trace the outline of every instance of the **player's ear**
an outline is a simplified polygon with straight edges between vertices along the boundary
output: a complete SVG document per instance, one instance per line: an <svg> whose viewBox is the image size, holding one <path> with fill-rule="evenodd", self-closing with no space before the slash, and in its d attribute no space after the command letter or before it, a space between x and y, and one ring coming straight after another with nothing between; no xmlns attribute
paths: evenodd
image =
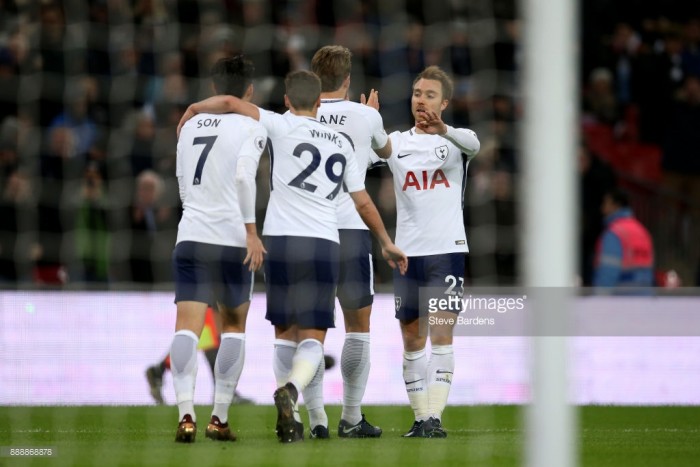
<svg viewBox="0 0 700 467"><path fill-rule="evenodd" d="M284 103L286 108L291 109L291 105L288 97L285 93L284 98Z"/></svg>
<svg viewBox="0 0 700 467"><path fill-rule="evenodd" d="M442 102L440 107L441 111L444 111L447 107L449 103L449 100L445 99Z"/></svg>

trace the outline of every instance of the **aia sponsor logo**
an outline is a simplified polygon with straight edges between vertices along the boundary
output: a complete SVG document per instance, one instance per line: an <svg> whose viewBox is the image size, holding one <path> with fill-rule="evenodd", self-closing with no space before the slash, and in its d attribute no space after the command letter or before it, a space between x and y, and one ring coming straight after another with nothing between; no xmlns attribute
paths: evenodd
<svg viewBox="0 0 700 467"><path fill-rule="evenodd" d="M424 190L435 189L437 186L442 185L446 188L450 187L449 181L442 169L438 169L432 173L424 170L419 172L408 171L401 191L405 191L411 188L418 190Z"/></svg>

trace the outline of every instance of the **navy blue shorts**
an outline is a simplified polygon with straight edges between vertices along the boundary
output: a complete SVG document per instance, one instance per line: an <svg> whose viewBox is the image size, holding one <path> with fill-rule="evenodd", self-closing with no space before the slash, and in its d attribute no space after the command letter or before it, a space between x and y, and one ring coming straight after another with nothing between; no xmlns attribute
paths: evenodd
<svg viewBox="0 0 700 467"><path fill-rule="evenodd" d="M335 327L335 319L334 312L336 291L339 273L339 244L328 240L309 237L283 236L265 236L264 241L267 252L265 263L265 273L267 304L266 318L274 325L285 327L295 325L307 329L326 329Z"/></svg>
<svg viewBox="0 0 700 467"><path fill-rule="evenodd" d="M243 248L188 241L177 243L173 252L172 260L175 283L175 302L186 301L194 301L213 305L218 302L227 307L233 308L251 300L253 288L253 272L248 270L248 266L243 264L247 250Z"/></svg>
<svg viewBox="0 0 700 467"><path fill-rule="evenodd" d="M349 309L360 309L372 304L374 291L373 282L372 241L369 231L357 229L339 229L340 243L340 273L337 294L341 307Z"/></svg>
<svg viewBox="0 0 700 467"><path fill-rule="evenodd" d="M451 287L453 291L459 294L463 294L465 262L465 253L450 253L446 254L413 257L409 257L407 273L402 277L396 268L394 272L395 315L397 319L408 321L418 318L421 310L420 298L430 298L426 296L420 297L420 288L429 287L438 291L443 299L446 290ZM422 312L427 313L427 308Z"/></svg>

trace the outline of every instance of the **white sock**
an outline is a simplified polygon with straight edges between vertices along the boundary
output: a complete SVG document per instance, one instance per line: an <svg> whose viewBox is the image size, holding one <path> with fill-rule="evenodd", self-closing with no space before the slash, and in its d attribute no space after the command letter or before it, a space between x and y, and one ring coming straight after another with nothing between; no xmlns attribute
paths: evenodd
<svg viewBox="0 0 700 467"><path fill-rule="evenodd" d="M311 428L321 425L328 428L328 418L324 408L323 387L323 382L325 371L325 363L322 357L315 374L311 381L302 392L304 403L307 409L309 417L309 423Z"/></svg>
<svg viewBox="0 0 700 467"><path fill-rule="evenodd" d="M370 337L369 333L347 333L345 339L341 357L341 371L343 379L343 406L341 418L354 426L362 420L361 408L361 403L367 384L370 368Z"/></svg>
<svg viewBox="0 0 700 467"><path fill-rule="evenodd" d="M403 376L410 404L414 412L415 420L419 421L429 419L427 386L426 382L427 372L427 361L425 349L412 352L404 352L403 367Z"/></svg>
<svg viewBox="0 0 700 467"><path fill-rule="evenodd" d="M273 369L278 387L284 386L289 381L289 377L292 369L294 356L298 347L297 343L293 341L281 339L275 339L274 344L274 348ZM301 422L298 407L298 400L294 405L294 417L296 421Z"/></svg>
<svg viewBox="0 0 700 467"><path fill-rule="evenodd" d="M292 370L289 375L289 380L297 389L300 394L311 381L315 375L318 367L323 358L323 346L320 341L313 339L305 339L299 343L293 358Z"/></svg>
<svg viewBox="0 0 700 467"><path fill-rule="evenodd" d="M276 380L277 387L281 387L288 382L289 374L292 368L293 358L297 348L297 343L289 340L279 339L275 339L274 344L273 369Z"/></svg>
<svg viewBox="0 0 700 467"><path fill-rule="evenodd" d="M191 415L193 421L196 421L196 415L194 409L193 401L197 370L197 347L199 339L195 333L189 330L181 330L175 333L171 346L170 356L171 362L171 369L178 407L180 421L187 414Z"/></svg>
<svg viewBox="0 0 700 467"><path fill-rule="evenodd" d="M430 416L440 419L446 405L451 386L455 364L454 360L453 345L432 345L431 357L428 366L428 407Z"/></svg>
<svg viewBox="0 0 700 467"><path fill-rule="evenodd" d="M215 381L214 407L212 412L212 416L217 416L222 423L227 423L229 409L243 368L245 357L245 333L222 333L221 340L214 367Z"/></svg>

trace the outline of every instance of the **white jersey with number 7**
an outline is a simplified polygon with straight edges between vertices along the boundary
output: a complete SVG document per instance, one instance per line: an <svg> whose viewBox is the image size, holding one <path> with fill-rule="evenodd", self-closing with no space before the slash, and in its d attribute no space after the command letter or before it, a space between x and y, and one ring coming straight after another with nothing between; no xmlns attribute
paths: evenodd
<svg viewBox="0 0 700 467"><path fill-rule="evenodd" d="M256 168L267 141L267 133L262 125L250 117L233 114L217 115L202 113L187 121L182 128L177 145L176 173L183 207L183 214L178 229L177 243L184 241L194 241L211 244L246 248L246 233L238 200L235 178L239 158L251 158Z"/></svg>

